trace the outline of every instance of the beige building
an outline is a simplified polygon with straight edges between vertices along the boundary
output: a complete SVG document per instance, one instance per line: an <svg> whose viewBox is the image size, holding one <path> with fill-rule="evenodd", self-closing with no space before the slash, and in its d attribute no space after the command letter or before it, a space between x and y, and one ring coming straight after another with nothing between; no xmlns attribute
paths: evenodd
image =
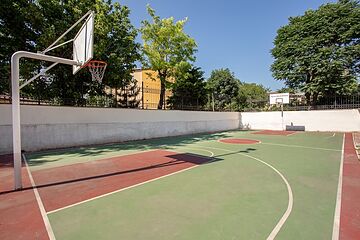
<svg viewBox="0 0 360 240"><path fill-rule="evenodd" d="M135 69L132 75L134 79L136 79L139 92L136 99L139 101L139 108L148 109L157 109L160 98L160 94L161 88L160 80L157 73L155 71L146 69ZM105 91L108 95L109 94L115 95L115 89L106 86ZM165 100L171 95L171 90L167 90L165 96ZM117 90L118 99L119 101L121 93L121 89ZM166 100L165 102L165 109L166 107Z"/></svg>
<svg viewBox="0 0 360 240"><path fill-rule="evenodd" d="M161 88L160 79L159 80L158 75L155 71L147 69L135 69L133 73L132 72L133 77L137 80L137 83L140 89L140 106L145 109L157 109L160 98L160 92ZM165 95L165 99L167 99L170 95L171 97L171 91L167 90ZM166 103L165 106L166 108Z"/></svg>

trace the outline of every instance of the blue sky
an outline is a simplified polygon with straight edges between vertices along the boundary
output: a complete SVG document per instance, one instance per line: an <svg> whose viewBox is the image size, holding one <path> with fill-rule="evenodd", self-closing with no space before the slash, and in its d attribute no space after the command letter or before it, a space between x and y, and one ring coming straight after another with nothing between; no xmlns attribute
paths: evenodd
<svg viewBox="0 0 360 240"><path fill-rule="evenodd" d="M197 59L195 65L201 67L208 79L212 70L222 68L228 68L243 82L256 83L261 84L274 90L281 88L283 85L281 81L274 80L271 74L270 67L273 61L270 51L273 47L273 42L278 28L288 23L288 17L302 15L307 9L317 9L320 5L331 2L335 2L335 0L267 0L250 1L248 0L225 0L221 1L209 0L135 0L119 0L120 4L126 5L130 8L131 12L130 18L135 27L139 29L142 20L149 19L146 9L147 2L155 9L157 14L162 18L173 16L178 20L188 17L189 19L185 29L186 33L195 39L198 45Z"/></svg>

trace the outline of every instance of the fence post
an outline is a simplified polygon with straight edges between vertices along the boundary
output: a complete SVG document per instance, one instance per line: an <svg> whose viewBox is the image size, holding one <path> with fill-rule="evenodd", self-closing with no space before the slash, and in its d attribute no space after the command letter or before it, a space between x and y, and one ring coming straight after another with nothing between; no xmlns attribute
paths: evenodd
<svg viewBox="0 0 360 240"><path fill-rule="evenodd" d="M214 94L212 91L212 107L213 113L215 111L215 107L214 98Z"/></svg>
<svg viewBox="0 0 360 240"><path fill-rule="evenodd" d="M141 87L141 99L142 105L141 106L143 110L144 108L144 83L142 80Z"/></svg>

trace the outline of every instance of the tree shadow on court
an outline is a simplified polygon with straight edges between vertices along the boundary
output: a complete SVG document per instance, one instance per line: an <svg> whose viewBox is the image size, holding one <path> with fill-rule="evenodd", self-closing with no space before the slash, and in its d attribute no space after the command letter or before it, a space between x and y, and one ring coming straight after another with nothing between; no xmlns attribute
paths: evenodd
<svg viewBox="0 0 360 240"><path fill-rule="evenodd" d="M112 155L115 156L117 152L126 150L135 151L140 151L159 148L164 149L171 149L175 147L187 146L202 141L214 141L231 136L230 132L234 131L226 131L228 132L212 133L206 133L198 134L156 138L150 139L108 144L86 146L80 147L57 149L28 153L28 162L30 166L39 166L44 164L63 160L64 158L79 157L91 157L108 158Z"/></svg>
<svg viewBox="0 0 360 240"><path fill-rule="evenodd" d="M223 159L216 157L205 157L201 155L194 154L180 153L175 154L170 154L163 156L172 160L167 161L169 162L155 164L148 166L134 168L121 171L110 171L114 169L108 169L104 170L104 173L80 177L82 175L86 175L88 169L85 168L82 172L80 168L75 173L80 176L70 177L66 180L43 183L36 185L38 189L55 186L84 182L97 179L105 179L111 177L128 174L127 178L130 179L133 177L131 174L139 173L144 175L149 174L149 171L156 171L162 168L170 167L174 167L178 165L189 163L193 164L192 166L208 164L223 160ZM49 170L44 170L42 174L49 174L55 176L67 176L67 172L60 173L64 169L59 169L55 171L52 169ZM0 196L1 195L17 191L17 190L6 191L0 192ZM31 190L35 187L27 187L20 190L22 191ZM188 168L177 169L177 170L169 173L175 173L181 170L187 169ZM91 163L82 163L85 165L87 164L91 166ZM97 165L93 165L93 168L97 168ZM69 170L72 166L68 166ZM113 167L117 165L112 165ZM139 175L136 176L139 177ZM44 176L41 177L44 178Z"/></svg>
<svg viewBox="0 0 360 240"><path fill-rule="evenodd" d="M233 155L241 153L239 154L248 154L257 150L258 149L252 148L247 148L243 150L240 150L232 152L221 154L217 154L216 157L221 157Z"/></svg>

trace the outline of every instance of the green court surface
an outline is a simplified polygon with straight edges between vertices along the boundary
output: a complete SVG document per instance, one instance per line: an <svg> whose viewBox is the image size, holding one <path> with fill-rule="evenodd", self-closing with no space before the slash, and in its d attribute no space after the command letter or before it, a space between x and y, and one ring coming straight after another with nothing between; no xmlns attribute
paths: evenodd
<svg viewBox="0 0 360 240"><path fill-rule="evenodd" d="M342 152L343 134L300 132L288 136L256 135L249 131L232 131L220 133L163 138L117 144L77 148L35 153L27 155L31 172L55 167L91 161L156 149L164 149L174 152L195 154L208 157L212 156L216 160L166 177L60 210L47 213L51 225L57 239L212 239L266 239L286 213L290 200L293 204L288 216L276 235L276 239L331 239L333 228L339 169ZM223 138L242 138L260 140L260 144L229 144L218 142ZM291 201L286 183L279 173L283 175L290 187L293 197Z"/></svg>

